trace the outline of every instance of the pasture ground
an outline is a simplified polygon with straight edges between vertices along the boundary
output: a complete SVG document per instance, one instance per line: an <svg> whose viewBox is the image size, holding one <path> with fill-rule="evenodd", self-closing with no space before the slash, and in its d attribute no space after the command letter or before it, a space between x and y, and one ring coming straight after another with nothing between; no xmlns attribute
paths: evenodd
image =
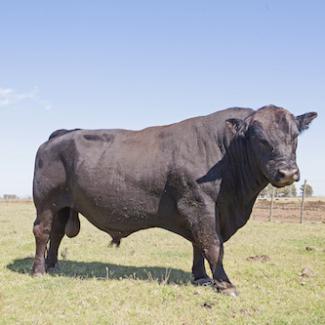
<svg viewBox="0 0 325 325"><path fill-rule="evenodd" d="M33 278L29 275L34 251L34 239L32 233L32 224L34 220L34 209L32 203L10 203L0 202L0 324L178 324L182 325L205 324L325 324L325 223L306 223L302 225L293 223L262 222L257 219L252 220L227 243L225 249L225 268L240 292L238 299L216 294L211 288L195 287L190 284L191 278L190 274L192 255L191 245L180 237L159 229L149 230L137 233L122 241L120 249L109 247L109 237L95 228L82 218L81 233L74 239L64 239L61 247L59 271L40 278Z"/></svg>

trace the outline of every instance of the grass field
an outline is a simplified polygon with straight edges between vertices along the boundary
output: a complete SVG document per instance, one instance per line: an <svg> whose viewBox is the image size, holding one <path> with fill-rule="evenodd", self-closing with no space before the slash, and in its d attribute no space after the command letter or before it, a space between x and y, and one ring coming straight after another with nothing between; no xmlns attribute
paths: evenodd
<svg viewBox="0 0 325 325"><path fill-rule="evenodd" d="M310 224L267 223L252 220L226 244L225 267L241 294L237 299L215 293L211 288L194 287L190 284L192 252L190 244L176 235L157 229L136 233L123 241L119 249L108 247L110 238L82 219L81 234L74 239L64 239L61 247L59 272L39 278L33 278L29 275L34 251L34 240L31 229L34 218L34 209L32 203L1 203L0 204L0 324L184 324L325 324L325 224L320 223ZM304 268L309 268L304 276L300 275Z"/></svg>

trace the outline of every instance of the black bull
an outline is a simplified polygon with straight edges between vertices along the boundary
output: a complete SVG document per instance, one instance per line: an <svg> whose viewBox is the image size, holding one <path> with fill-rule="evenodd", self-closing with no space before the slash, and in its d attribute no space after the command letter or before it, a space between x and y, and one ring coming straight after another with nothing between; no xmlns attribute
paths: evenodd
<svg viewBox="0 0 325 325"><path fill-rule="evenodd" d="M296 117L283 108L270 105L256 111L244 108L234 108L221 111L206 116L189 119L172 125L148 128L140 131L118 130L58 130L39 149L36 157L33 190L33 194L37 215L33 230L36 241L36 253L32 271L34 275L43 274L47 268L54 267L57 262L58 249L64 234L72 237L78 234L80 227L78 213L82 214L95 226L111 235L114 243L119 244L121 239L139 230L154 227L160 227L178 234L191 241L193 248L193 265L192 270L194 282L198 284L212 283L219 291L232 294L237 292L223 269L223 243L247 222L258 194L269 182L280 188L299 180L299 170L296 163L297 137L318 114L309 113ZM208 260L214 280L208 278L204 264L204 259ZM45 259L48 240L49 248Z"/></svg>

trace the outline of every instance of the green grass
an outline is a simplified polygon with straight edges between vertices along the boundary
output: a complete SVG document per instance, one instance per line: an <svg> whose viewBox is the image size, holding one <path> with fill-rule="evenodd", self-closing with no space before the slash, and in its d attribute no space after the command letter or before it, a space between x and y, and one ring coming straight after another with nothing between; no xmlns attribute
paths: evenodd
<svg viewBox="0 0 325 325"><path fill-rule="evenodd" d="M64 239L61 247L59 272L39 278L33 278L29 275L34 251L34 239L32 233L32 224L34 220L34 207L27 203L0 203L0 324L184 324L325 324L325 224L290 224L250 222L225 245L225 268L241 293L237 299L215 293L212 289L195 287L190 284L192 252L191 245L180 237L162 230L155 229L137 233L122 241L120 249L109 247L110 238L82 219L81 234L74 239ZM246 260L249 256L266 255L271 259L266 262ZM304 267L310 268L315 275L304 279L299 275ZM313 248L307 252L306 246Z"/></svg>

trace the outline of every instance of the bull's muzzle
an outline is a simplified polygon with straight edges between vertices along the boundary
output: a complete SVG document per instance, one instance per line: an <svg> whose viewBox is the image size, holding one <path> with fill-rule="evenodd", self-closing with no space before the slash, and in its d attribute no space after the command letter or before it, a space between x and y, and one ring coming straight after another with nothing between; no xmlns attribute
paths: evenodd
<svg viewBox="0 0 325 325"><path fill-rule="evenodd" d="M280 186L284 186L291 185L291 184L300 180L300 173L298 168L282 168L278 170L277 175L277 185Z"/></svg>

